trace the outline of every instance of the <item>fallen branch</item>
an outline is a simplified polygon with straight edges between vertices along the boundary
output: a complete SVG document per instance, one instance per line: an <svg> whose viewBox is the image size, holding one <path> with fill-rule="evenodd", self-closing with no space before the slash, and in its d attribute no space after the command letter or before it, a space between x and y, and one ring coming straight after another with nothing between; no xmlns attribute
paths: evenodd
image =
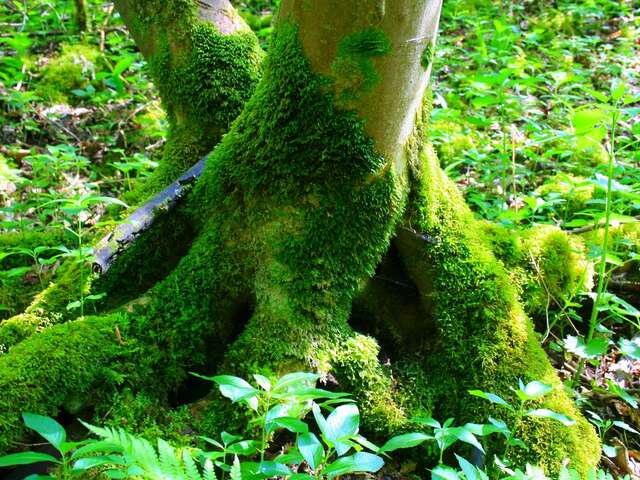
<svg viewBox="0 0 640 480"><path fill-rule="evenodd" d="M206 158L205 156L176 181L164 189L132 214L113 231L100 240L94 250L94 260L93 269L95 273L101 274L106 272L113 263L139 236L153 225L159 213L164 213L172 210L180 199L184 197L192 185L200 176L204 169Z"/></svg>

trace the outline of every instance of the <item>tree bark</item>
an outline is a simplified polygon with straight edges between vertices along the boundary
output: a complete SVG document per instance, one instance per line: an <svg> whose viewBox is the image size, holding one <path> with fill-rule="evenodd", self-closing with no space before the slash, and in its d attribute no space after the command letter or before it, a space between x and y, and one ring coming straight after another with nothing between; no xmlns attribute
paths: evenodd
<svg viewBox="0 0 640 480"><path fill-rule="evenodd" d="M175 269L138 300L109 315L84 319L48 329L24 341L0 359L0 450L17 436L20 405L39 405L41 410L53 411L75 390L64 382L63 370L71 367L67 361L48 365L57 395L48 401L40 388L31 393L12 385L11 364L23 370L49 347L87 350L63 339L98 324L125 332L124 342L91 342L91 368L83 369L82 384L99 383L100 365L126 373L140 356L145 362L130 383L137 388L150 388L144 381L152 376L155 394L163 396L178 386L188 370L217 367L220 372L247 375L257 370L274 375L301 369L334 375L342 389L353 392L362 409L367 430L383 435L409 428L412 414L428 411L437 417L455 416L458 421L483 421L492 408L467 396L467 389L482 388L508 397L519 379L549 381L555 392L540 405L577 418L575 427L559 427L550 420L526 420L519 429L531 450L511 457L536 463L553 473L567 456L581 470L597 463L600 450L595 432L572 405L538 342L502 264L497 261L454 185L445 177L424 137L429 106L424 102L440 8L440 0L385 1L381 0L283 0L262 80L230 130L212 152L184 210L194 222L195 241ZM396 290L384 313L367 312L366 292L379 263L379 273L400 277L411 293L405 297ZM133 35L152 52L170 54L183 46L181 31L151 29ZM393 349L390 366L381 362L380 344L370 335L353 330L356 324L366 332L378 331ZM230 416L213 411L209 425L221 430L229 426ZM164 35L169 48L146 43ZM353 301L365 318L354 319ZM190 116L177 108L174 119Z"/></svg>

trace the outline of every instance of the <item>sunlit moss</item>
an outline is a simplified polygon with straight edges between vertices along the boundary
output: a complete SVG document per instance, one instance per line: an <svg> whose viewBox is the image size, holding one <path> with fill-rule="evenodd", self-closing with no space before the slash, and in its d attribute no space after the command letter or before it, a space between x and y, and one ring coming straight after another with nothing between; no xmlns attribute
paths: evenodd
<svg viewBox="0 0 640 480"><path fill-rule="evenodd" d="M42 76L37 85L36 92L47 100L54 102L66 102L72 99L72 90L85 88L94 77L97 63L102 55L96 47L83 44L67 44L62 46L60 54L52 59L43 67Z"/></svg>

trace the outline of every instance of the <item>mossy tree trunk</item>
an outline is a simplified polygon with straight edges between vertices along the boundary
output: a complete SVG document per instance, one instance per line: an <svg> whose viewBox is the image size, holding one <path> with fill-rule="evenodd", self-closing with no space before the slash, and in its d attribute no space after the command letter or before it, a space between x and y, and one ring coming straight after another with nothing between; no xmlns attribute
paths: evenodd
<svg viewBox="0 0 640 480"><path fill-rule="evenodd" d="M543 405L578 419L577 425L567 428L548 420L527 420L519 429L531 449L520 456L555 471L566 457L583 470L597 462L599 450L596 434L571 404L541 347L501 263L497 261L462 198L440 168L424 137L428 104L425 100L441 3L437 0L283 0L262 81L230 129L213 151L183 213L192 221L193 243L175 269L136 300L112 312L44 329L0 356L0 450L19 435L19 410L56 412L56 408L92 404L91 388L102 392L116 389L106 378L165 399L195 369L247 375L253 372L279 374L294 370L312 370L335 376L342 389L353 392L362 407L367 430L383 436L409 427L409 418L417 412L430 412L436 417L455 416L458 421L482 421L493 410L466 395L467 389L480 388L507 396L519 379L549 381L555 392ZM193 38L172 18L186 0L162 3L160 16L173 30L141 21L145 12L119 3L125 18L131 14L132 31L155 71L180 61ZM197 101L201 92L174 83L186 73L160 87L170 113L172 99L187 95ZM187 129L194 120L189 112L177 107L171 115ZM229 418L212 411L211 420L221 430ZM36 361L49 347L53 360L37 367ZM84 343L80 338L95 327L101 333ZM387 347L390 363L380 361L380 345ZM401 280L381 286L382 273ZM206 127L199 135L218 135ZM207 55L198 49L185 55ZM67 383L66 372L77 372ZM381 305L380 294L390 300Z"/></svg>

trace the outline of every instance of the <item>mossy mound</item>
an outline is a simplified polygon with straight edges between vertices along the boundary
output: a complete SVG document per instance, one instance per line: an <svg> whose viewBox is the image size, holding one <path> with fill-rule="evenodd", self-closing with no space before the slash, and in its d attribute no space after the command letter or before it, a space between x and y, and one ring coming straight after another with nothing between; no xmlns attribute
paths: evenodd
<svg viewBox="0 0 640 480"><path fill-rule="evenodd" d="M473 132L465 130L460 123L448 120L435 120L430 126L431 137L437 150L438 157L442 165L446 166L463 159L465 152L476 148L476 140L474 137Z"/></svg>
<svg viewBox="0 0 640 480"><path fill-rule="evenodd" d="M36 92L47 101L59 103L67 103L73 100L72 91L76 89L83 89L93 80L97 66L102 54L96 47L85 44L65 44L58 55L49 61L42 69L42 75L36 86Z"/></svg>
<svg viewBox="0 0 640 480"><path fill-rule="evenodd" d="M549 179L535 191L543 198L561 198L564 202L559 208L564 218L567 219L571 218L578 212L587 208L589 202L594 196L596 189L593 183L582 177L562 173L558 173Z"/></svg>
<svg viewBox="0 0 640 480"><path fill-rule="evenodd" d="M480 226L487 240L492 247L495 254L504 264L514 285L516 285L525 310L531 317L538 317L550 311L557 311L581 292L588 291L592 288L594 271L593 264L587 260L585 243L579 238L550 225L543 225L516 232L490 222L481 222Z"/></svg>

